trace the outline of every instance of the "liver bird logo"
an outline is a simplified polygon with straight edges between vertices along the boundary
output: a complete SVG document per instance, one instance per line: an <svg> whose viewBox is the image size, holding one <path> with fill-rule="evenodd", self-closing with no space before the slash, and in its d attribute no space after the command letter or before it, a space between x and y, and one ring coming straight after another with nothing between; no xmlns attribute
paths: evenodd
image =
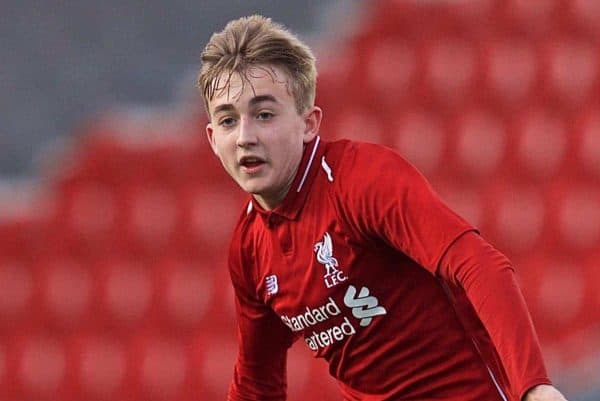
<svg viewBox="0 0 600 401"><path fill-rule="evenodd" d="M322 241L318 242L314 245L314 252L316 253L317 261L325 266L326 270L326 277L337 272L338 263L337 259L333 255L333 246L331 236L326 232L324 236Z"/></svg>

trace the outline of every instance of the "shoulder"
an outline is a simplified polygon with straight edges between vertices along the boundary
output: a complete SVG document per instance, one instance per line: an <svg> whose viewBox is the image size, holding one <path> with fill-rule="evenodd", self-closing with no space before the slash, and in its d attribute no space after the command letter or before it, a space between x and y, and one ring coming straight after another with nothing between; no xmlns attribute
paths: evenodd
<svg viewBox="0 0 600 401"><path fill-rule="evenodd" d="M391 180L395 182L400 181L409 184L422 178L420 173L403 157L394 149L378 144L348 140L339 140L329 143L325 155L325 159L340 179L338 181L336 186L348 189L352 187L371 187Z"/></svg>
<svg viewBox="0 0 600 401"><path fill-rule="evenodd" d="M380 168L386 165L393 164L403 169L413 169L415 168L394 149L378 144L343 139L343 140L329 142L326 153L327 160L331 159L340 168L341 172L350 173L367 173L374 168Z"/></svg>
<svg viewBox="0 0 600 401"><path fill-rule="evenodd" d="M229 249L228 266L230 278L236 295L247 301L252 300L257 300L258 266L256 262L256 251L257 225L259 222L256 211L253 211L253 200L248 200L238 218L238 220L233 232Z"/></svg>
<svg viewBox="0 0 600 401"><path fill-rule="evenodd" d="M253 229L255 214L252 210L253 206L252 200L247 200L238 218L232 234L229 249L229 266L230 270L236 270L248 265L248 255L252 248L254 235L253 234Z"/></svg>

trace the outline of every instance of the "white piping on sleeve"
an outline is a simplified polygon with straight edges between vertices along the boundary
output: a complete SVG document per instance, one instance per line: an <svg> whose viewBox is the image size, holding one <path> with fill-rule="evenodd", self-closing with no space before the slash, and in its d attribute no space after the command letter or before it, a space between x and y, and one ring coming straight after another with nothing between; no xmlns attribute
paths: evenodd
<svg viewBox="0 0 600 401"><path fill-rule="evenodd" d="M498 392L504 401L508 401L508 399L496 379L495 376L489 366L485 361L483 358L480 350L475 339L472 338L472 341L486 368Z"/></svg>

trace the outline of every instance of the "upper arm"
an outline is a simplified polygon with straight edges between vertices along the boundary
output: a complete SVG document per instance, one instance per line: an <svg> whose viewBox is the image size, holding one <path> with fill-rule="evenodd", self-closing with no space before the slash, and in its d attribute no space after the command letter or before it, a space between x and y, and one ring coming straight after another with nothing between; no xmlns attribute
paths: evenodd
<svg viewBox="0 0 600 401"><path fill-rule="evenodd" d="M234 372L234 376L230 390L230 400L235 400L239 397L244 400L250 399L265 400L286 400L286 371L287 351L293 340L291 332L272 311L265 306L246 302L236 293L236 306L238 321L238 354Z"/></svg>
<svg viewBox="0 0 600 401"><path fill-rule="evenodd" d="M344 163L345 174L349 177L341 190L344 194L344 202L348 204L348 217L359 231L365 235L382 239L391 246L405 254L430 271L435 272L441 257L449 245L461 234L474 228L449 208L438 196L424 177L411 165L392 150L373 145L360 145Z"/></svg>
<svg viewBox="0 0 600 401"><path fill-rule="evenodd" d="M229 394L229 400L233 401L250 399L271 400L285 400L286 394L286 362L287 351L293 341L292 331L285 326L277 315L257 296L255 284L248 273L251 266L244 264L240 248L230 251L229 268L234 289L238 330L238 354L234 372L234 376Z"/></svg>

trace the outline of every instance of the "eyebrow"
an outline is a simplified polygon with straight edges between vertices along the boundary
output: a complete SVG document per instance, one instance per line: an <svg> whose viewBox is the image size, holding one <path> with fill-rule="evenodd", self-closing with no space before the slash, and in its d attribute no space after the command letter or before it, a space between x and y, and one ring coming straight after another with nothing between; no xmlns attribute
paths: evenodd
<svg viewBox="0 0 600 401"><path fill-rule="evenodd" d="M252 98L249 102L249 106L254 106L260 103L264 102L268 102L279 103L275 97L271 95L260 95ZM216 106L213 112L215 114L219 112L225 111L229 111L234 109L233 105L229 103L223 104Z"/></svg>
<svg viewBox="0 0 600 401"><path fill-rule="evenodd" d="M253 106L260 103L268 101L269 102L271 102L278 103L277 99L274 96L270 95L260 95L252 98L249 102L250 105Z"/></svg>

